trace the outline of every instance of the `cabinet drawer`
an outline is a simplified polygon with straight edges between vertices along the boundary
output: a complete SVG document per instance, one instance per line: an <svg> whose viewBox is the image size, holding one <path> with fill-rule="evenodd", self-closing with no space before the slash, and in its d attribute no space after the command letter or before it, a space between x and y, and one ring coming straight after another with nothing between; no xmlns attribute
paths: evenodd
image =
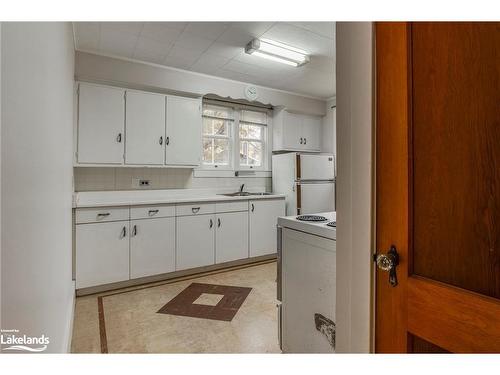
<svg viewBox="0 0 500 375"><path fill-rule="evenodd" d="M171 217L175 216L175 205L158 205L154 206L152 205L150 206L139 206L130 208L130 218L133 219L155 218L166 217Z"/></svg>
<svg viewBox="0 0 500 375"><path fill-rule="evenodd" d="M179 216L198 215L215 213L215 203L191 203L189 204L180 204L176 205L176 215Z"/></svg>
<svg viewBox="0 0 500 375"><path fill-rule="evenodd" d="M246 200L241 200L243 201L229 202L217 202L215 205L216 213L227 212L248 211L248 201Z"/></svg>
<svg viewBox="0 0 500 375"><path fill-rule="evenodd" d="M80 208L76 209L75 218L76 224L100 222L118 221L125 220L129 220L129 207L105 207L101 208Z"/></svg>

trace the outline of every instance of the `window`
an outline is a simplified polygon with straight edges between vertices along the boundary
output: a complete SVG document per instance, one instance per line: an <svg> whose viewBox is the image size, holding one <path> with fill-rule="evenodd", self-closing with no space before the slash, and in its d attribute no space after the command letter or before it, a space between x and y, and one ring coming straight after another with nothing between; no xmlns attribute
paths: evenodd
<svg viewBox="0 0 500 375"><path fill-rule="evenodd" d="M240 167L245 168L258 168L263 166L265 140L267 120L267 114L264 112L251 111L247 110L242 110L240 113L239 128L239 150L240 148L239 159Z"/></svg>
<svg viewBox="0 0 500 375"><path fill-rule="evenodd" d="M208 169L228 170L249 169L264 169L266 164L267 116L267 112L254 110L243 109L236 104L232 108L212 101L203 103L203 168Z"/></svg>
<svg viewBox="0 0 500 375"><path fill-rule="evenodd" d="M204 104L203 109L203 164L206 166L217 167L221 166L230 168L231 164L232 128L234 123L233 112L231 108Z"/></svg>

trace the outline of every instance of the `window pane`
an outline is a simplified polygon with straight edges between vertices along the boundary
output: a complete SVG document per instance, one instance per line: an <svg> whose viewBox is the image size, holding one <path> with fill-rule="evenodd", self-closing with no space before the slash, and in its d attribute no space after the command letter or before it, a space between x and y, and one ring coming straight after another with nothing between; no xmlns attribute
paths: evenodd
<svg viewBox="0 0 500 375"><path fill-rule="evenodd" d="M229 128L229 124L227 121L223 120L208 118L203 118L203 134L206 135L221 135L228 136L229 134L228 130Z"/></svg>
<svg viewBox="0 0 500 375"><path fill-rule="evenodd" d="M262 166L262 142L242 141L240 144L240 164L247 166Z"/></svg>
<svg viewBox="0 0 500 375"><path fill-rule="evenodd" d="M242 110L241 112L240 121L247 121L249 122L262 124L266 125L267 123L267 114L264 112L251 111L247 110Z"/></svg>
<svg viewBox="0 0 500 375"><path fill-rule="evenodd" d="M240 123L240 138L249 138L251 139L262 140L263 130L262 126L257 125L243 124Z"/></svg>
<svg viewBox="0 0 500 375"><path fill-rule="evenodd" d="M203 115L206 116L216 117L228 119L232 119L233 117L231 108L218 106L204 104L203 107Z"/></svg>
<svg viewBox="0 0 500 375"><path fill-rule="evenodd" d="M206 164L213 164L213 148L214 150L213 143L213 139L211 138L203 138L203 162Z"/></svg>
<svg viewBox="0 0 500 375"><path fill-rule="evenodd" d="M225 165L229 164L229 140L227 139L214 139L214 163L217 164L221 164Z"/></svg>

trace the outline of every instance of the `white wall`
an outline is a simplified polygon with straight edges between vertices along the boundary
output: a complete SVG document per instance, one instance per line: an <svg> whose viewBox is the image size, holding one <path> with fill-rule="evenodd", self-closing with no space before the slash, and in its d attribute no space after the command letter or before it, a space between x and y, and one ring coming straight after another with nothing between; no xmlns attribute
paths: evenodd
<svg viewBox="0 0 500 375"><path fill-rule="evenodd" d="M68 348L74 296L74 290L71 278L71 251L72 239L71 224L72 180L72 139L74 53L72 29L70 23L4 23L2 33L2 90L1 185L2 257L1 261L2 293L2 329L19 329L21 334L32 336L44 334L50 337L49 352L65 352Z"/></svg>
<svg viewBox="0 0 500 375"><path fill-rule="evenodd" d="M202 96L206 94L216 94L223 97L230 97L234 99L244 99L244 89L248 84L240 82L192 72L151 64L141 63L127 60L101 56L83 52L76 52L76 58L75 75L77 79L129 85L138 88L156 88L198 95ZM312 98L298 94L294 94L270 88L258 87L259 97L257 101L275 106L284 106L292 110L323 116L325 112L325 100Z"/></svg>
<svg viewBox="0 0 500 375"><path fill-rule="evenodd" d="M365 353L371 351L371 299L372 263L371 259L372 237L372 136L373 132L372 105L373 100L372 53L372 24L368 22L356 23L339 22L337 26L337 95L337 161L338 165L337 186L337 276L336 321L337 329L336 344L337 352L343 353L350 352Z"/></svg>
<svg viewBox="0 0 500 375"><path fill-rule="evenodd" d="M322 152L326 152L336 154L336 108L333 107L336 105L336 98L328 100L325 105L325 110L326 114L323 118L322 129L322 144L321 148Z"/></svg>

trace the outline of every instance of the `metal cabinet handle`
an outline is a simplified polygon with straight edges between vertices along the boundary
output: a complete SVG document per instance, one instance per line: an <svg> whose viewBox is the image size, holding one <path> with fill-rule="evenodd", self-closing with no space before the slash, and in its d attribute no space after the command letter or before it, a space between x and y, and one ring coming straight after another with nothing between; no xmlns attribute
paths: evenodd
<svg viewBox="0 0 500 375"><path fill-rule="evenodd" d="M307 139L305 137L304 140L304 146L307 142Z"/></svg>
<svg viewBox="0 0 500 375"><path fill-rule="evenodd" d="M135 236L137 235L137 225L134 225L132 235Z"/></svg>
<svg viewBox="0 0 500 375"><path fill-rule="evenodd" d="M163 136L160 136L159 143L161 145L163 145Z"/></svg>
<svg viewBox="0 0 500 375"><path fill-rule="evenodd" d="M254 212L255 208L254 204L252 202L251 207L251 212Z"/></svg>
<svg viewBox="0 0 500 375"><path fill-rule="evenodd" d="M126 232L127 234L126 229L126 227L124 226L121 233L122 237L120 238L125 238L126 236Z"/></svg>
<svg viewBox="0 0 500 375"><path fill-rule="evenodd" d="M167 135L166 139L166 143L165 141L166 145L169 145L169 138Z"/></svg>
<svg viewBox="0 0 500 375"><path fill-rule="evenodd" d="M105 217L109 216L110 215L109 211L108 213L98 213L97 216L98 218Z"/></svg>
<svg viewBox="0 0 500 375"><path fill-rule="evenodd" d="M149 216L153 216L159 212L159 210L157 209L155 210L149 210L148 213Z"/></svg>
<svg viewBox="0 0 500 375"><path fill-rule="evenodd" d="M222 226L221 225L221 221L220 218L216 219L218 220L218 227Z"/></svg>
<svg viewBox="0 0 500 375"><path fill-rule="evenodd" d="M301 136L300 140L300 144L303 144L303 139Z"/></svg>
<svg viewBox="0 0 500 375"><path fill-rule="evenodd" d="M192 210L193 213L198 213L200 209L200 207L193 207Z"/></svg>
<svg viewBox="0 0 500 375"><path fill-rule="evenodd" d="M122 133L119 133L116 140L117 140L118 143L121 143L122 141Z"/></svg>
<svg viewBox="0 0 500 375"><path fill-rule="evenodd" d="M213 226L213 221L214 220L210 219L210 223L209 228L212 228Z"/></svg>

